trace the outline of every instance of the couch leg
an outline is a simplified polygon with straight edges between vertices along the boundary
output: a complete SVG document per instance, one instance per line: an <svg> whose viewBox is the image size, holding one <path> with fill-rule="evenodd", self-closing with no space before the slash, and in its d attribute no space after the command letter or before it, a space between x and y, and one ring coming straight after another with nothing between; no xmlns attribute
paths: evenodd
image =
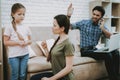
<svg viewBox="0 0 120 80"><path fill-rule="evenodd" d="M25 80L30 80L30 75L31 74L27 73L27 79Z"/></svg>

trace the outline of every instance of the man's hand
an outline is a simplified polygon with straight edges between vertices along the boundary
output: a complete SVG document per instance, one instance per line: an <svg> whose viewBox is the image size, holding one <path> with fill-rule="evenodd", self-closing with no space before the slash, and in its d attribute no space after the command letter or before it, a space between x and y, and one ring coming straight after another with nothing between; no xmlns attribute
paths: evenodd
<svg viewBox="0 0 120 80"><path fill-rule="evenodd" d="M68 8L67 12L67 16L69 16L70 17L73 13L74 8L72 7L72 3L71 3Z"/></svg>
<svg viewBox="0 0 120 80"><path fill-rule="evenodd" d="M100 28L103 29L104 29L104 25L105 23L104 19L102 19L98 22L100 23Z"/></svg>

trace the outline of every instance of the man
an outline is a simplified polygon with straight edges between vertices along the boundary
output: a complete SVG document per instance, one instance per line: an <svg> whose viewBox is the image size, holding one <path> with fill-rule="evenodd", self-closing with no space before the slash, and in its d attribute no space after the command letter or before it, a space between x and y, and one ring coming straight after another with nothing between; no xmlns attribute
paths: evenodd
<svg viewBox="0 0 120 80"><path fill-rule="evenodd" d="M105 60L105 64L109 77L110 80L118 80L117 77L117 76L119 73L119 52L116 50L106 54L107 53L99 53L101 54L93 52L95 49L96 51L96 47L95 47L98 43L101 36L102 35L103 35L107 38L111 38L110 37L112 34L108 31L107 27L104 26L104 19L102 19L105 13L105 9L104 11L103 7L99 6L97 6L93 8L92 13L92 18L88 20L85 20L79 21L73 24L71 24L71 28L74 29L79 29L80 31L80 44L81 52L81 56L91 57L97 60ZM67 15L70 18L72 14L73 10L72 4L70 4L68 8Z"/></svg>

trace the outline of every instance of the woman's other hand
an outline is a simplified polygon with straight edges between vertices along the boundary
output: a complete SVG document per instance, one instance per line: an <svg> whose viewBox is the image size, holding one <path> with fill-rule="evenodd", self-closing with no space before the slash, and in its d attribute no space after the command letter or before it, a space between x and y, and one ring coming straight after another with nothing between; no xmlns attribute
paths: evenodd
<svg viewBox="0 0 120 80"><path fill-rule="evenodd" d="M57 80L55 79L50 78L44 77L40 80Z"/></svg>
<svg viewBox="0 0 120 80"><path fill-rule="evenodd" d="M44 77L40 80L51 80L49 78L45 77Z"/></svg>
<svg viewBox="0 0 120 80"><path fill-rule="evenodd" d="M43 48L44 49L48 48L47 47L47 45L46 41L43 41L41 44L41 45Z"/></svg>

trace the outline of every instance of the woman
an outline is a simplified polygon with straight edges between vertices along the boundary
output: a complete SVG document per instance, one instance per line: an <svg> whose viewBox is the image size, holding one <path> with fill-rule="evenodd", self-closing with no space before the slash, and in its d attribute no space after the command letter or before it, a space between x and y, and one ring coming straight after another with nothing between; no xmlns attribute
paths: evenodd
<svg viewBox="0 0 120 80"><path fill-rule="evenodd" d="M47 72L35 75L31 77L31 80L75 80L74 77L74 75L72 71L73 61L73 52L74 50L72 45L69 40L68 35L70 24L69 18L65 15L58 15L54 17L53 27L52 30L54 34L58 34L59 36L52 47L49 53L49 50L48 52L47 46L45 41L43 41L41 45L43 45L41 46L45 49L47 56L47 61L50 61L52 66L52 72Z"/></svg>

